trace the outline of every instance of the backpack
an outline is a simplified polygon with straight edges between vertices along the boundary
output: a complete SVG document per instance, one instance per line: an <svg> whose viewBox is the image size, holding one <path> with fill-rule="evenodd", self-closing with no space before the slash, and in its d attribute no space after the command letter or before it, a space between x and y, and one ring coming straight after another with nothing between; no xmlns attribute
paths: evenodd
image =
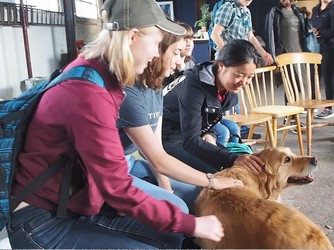
<svg viewBox="0 0 334 250"><path fill-rule="evenodd" d="M66 203L68 199L68 193L71 180L71 168L75 163L77 156L75 155L64 156L51 166L31 183L20 193L15 197L10 197L12 182L15 172L18 167L18 156L22 149L29 124L39 102L43 94L49 89L65 80L72 79L77 79L86 80L105 88L103 79L98 72L92 68L84 66L79 66L71 69L64 73L55 73L50 77L50 81L43 81L24 92L16 98L9 100L0 102L0 231L4 228L9 221L11 212L26 198L36 190L63 166L66 165L63 182L61 185L61 192L58 206L57 215L62 216L66 215Z"/></svg>
<svg viewBox="0 0 334 250"><path fill-rule="evenodd" d="M216 46L214 42L211 38L211 36L213 29L215 20L217 13L217 12L222 5L227 2L234 3L234 0L221 0L217 2L216 2L211 13L211 20L208 32L209 40L209 44L212 48ZM231 23L230 21L229 26L232 22L235 14L234 12L231 19Z"/></svg>

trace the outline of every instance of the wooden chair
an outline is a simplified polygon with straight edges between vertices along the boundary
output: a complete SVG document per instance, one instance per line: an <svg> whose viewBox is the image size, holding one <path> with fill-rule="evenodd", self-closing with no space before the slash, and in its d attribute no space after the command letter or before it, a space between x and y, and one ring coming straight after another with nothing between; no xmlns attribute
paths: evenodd
<svg viewBox="0 0 334 250"><path fill-rule="evenodd" d="M275 104L275 94L274 71L276 70L276 66L269 66L267 67L257 68L252 83L245 87L245 91L250 109L249 109L252 114L267 114L271 115L272 119L272 127L275 143L277 146L278 131L283 131L280 146L284 145L286 139L287 133L290 129L297 129L298 143L301 155L304 155L303 149L303 145L301 128L299 115L304 111L304 107L281 105ZM278 125L278 118L284 118L287 117L285 125ZM296 125L290 125L290 121L295 117ZM284 98L282 95L282 99Z"/></svg>
<svg viewBox="0 0 334 250"><path fill-rule="evenodd" d="M253 135L255 127L256 126L261 124L265 124L266 126L266 136L268 133L269 141L271 147L276 147L276 145L272 129L271 120L271 115L265 114L253 114L248 112L246 104L245 105L244 93L243 89L241 89L238 94L241 114L235 114L235 113L231 115L226 112L225 115L226 118L231 120L237 123L239 127L243 126L244 125L250 126L249 134L248 135L248 139L244 140L245 143L250 144L254 144L260 142L257 140L253 140L251 139Z"/></svg>
<svg viewBox="0 0 334 250"><path fill-rule="evenodd" d="M285 91L288 101L288 105L303 107L307 110L306 119L306 133L307 155L311 155L312 135L312 128L317 127L321 127L329 125L329 123L313 123L314 109L321 109L325 107L334 105L334 100L326 100L322 98L321 93L319 77L318 66L321 62L322 56L321 54L306 52L295 52L293 53L286 53L277 56L277 63L281 73ZM305 75L301 72L304 66Z"/></svg>

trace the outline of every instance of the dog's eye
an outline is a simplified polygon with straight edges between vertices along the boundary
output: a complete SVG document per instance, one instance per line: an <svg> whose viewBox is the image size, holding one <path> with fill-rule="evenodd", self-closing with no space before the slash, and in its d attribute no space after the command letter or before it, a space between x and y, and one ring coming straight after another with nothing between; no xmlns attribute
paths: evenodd
<svg viewBox="0 0 334 250"><path fill-rule="evenodd" d="M284 160L284 163L287 163L291 161L291 157L287 156L286 156Z"/></svg>

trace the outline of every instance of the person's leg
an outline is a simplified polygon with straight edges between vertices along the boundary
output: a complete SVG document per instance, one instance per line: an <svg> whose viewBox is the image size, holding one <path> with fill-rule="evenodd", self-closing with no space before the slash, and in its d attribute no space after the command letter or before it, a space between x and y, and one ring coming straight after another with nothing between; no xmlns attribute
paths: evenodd
<svg viewBox="0 0 334 250"><path fill-rule="evenodd" d="M226 146L226 145L229 140L230 136L230 132L228 128L222 122L224 118L222 118L220 122L217 123L214 127L216 131L217 141L217 143L222 144L220 145Z"/></svg>
<svg viewBox="0 0 334 250"><path fill-rule="evenodd" d="M179 234L163 233L157 232L127 216L123 218L119 217L96 216L92 217L80 216L70 216L63 218L56 217L55 213L50 212L33 206L29 206L19 210L12 215L11 223L7 228L9 239L13 249L33 249L37 248L66 249L88 249L92 248L99 249L136 249L169 248L178 248L182 245L183 236ZM115 226L111 228L99 224L99 218L104 218L104 221L115 222ZM167 237L165 241L163 237Z"/></svg>
<svg viewBox="0 0 334 250"><path fill-rule="evenodd" d="M153 184L157 185L157 182L155 177L153 173L146 160L141 160L137 159L132 155L128 155L125 157L128 163L129 168L129 172L130 174L148 182Z"/></svg>
<svg viewBox="0 0 334 250"><path fill-rule="evenodd" d="M217 166L213 166L205 162L198 158L194 155L184 150L182 141L175 141L171 142L165 142L164 141L163 146L166 152L176 158L194 168L205 173L214 173L220 170L221 169Z"/></svg>
<svg viewBox="0 0 334 250"><path fill-rule="evenodd" d="M197 197L202 189L201 187L195 185L189 184L183 182L177 181L173 179L170 179L170 180L174 194L181 198L187 205L189 209L190 213L193 213L194 211L194 207L193 209L194 202Z"/></svg>
<svg viewBox="0 0 334 250"><path fill-rule="evenodd" d="M188 207L184 201L181 198L174 194L158 186L152 184L134 176L133 177L133 185L140 189L149 195L159 200L166 200L172 203L180 208L183 212L188 213L189 211Z"/></svg>
<svg viewBox="0 0 334 250"><path fill-rule="evenodd" d="M222 124L226 127L229 131L230 136L228 141L233 142L238 142L239 140L240 139L236 136L232 136L234 135L236 135L240 136L240 131L239 127L237 123L233 121L228 119L229 118L221 118L223 119L219 122Z"/></svg>
<svg viewBox="0 0 334 250"><path fill-rule="evenodd" d="M326 99L329 100L333 100L334 98L334 74L333 70L334 64L333 59L334 53L334 49L328 49L328 50L322 53L322 58L321 67L322 75L325 85L325 89ZM324 108L321 112L315 116L315 118L322 119L326 119L334 116L333 110L331 106L329 106Z"/></svg>

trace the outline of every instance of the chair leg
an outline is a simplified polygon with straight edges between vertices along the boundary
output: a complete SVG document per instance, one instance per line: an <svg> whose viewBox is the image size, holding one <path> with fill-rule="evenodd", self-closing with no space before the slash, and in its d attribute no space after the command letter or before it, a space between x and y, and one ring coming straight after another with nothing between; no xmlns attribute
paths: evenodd
<svg viewBox="0 0 334 250"><path fill-rule="evenodd" d="M266 121L266 125L268 133L270 143L272 148L276 147L275 140L273 133L272 126L270 121Z"/></svg>
<svg viewBox="0 0 334 250"><path fill-rule="evenodd" d="M283 127L282 137L281 139L280 146L284 146L286 139L288 131L288 129ZM288 116L285 125L284 123L284 127L286 124L290 124L291 118L293 116Z"/></svg>
<svg viewBox="0 0 334 250"><path fill-rule="evenodd" d="M295 117L296 122L297 126L297 129L298 143L300 151L300 155L302 156L304 155L303 146L302 133L301 129L300 120L299 114L296 114Z"/></svg>
<svg viewBox="0 0 334 250"><path fill-rule="evenodd" d="M273 137L275 148L277 145L277 137L278 139L277 134L277 118L272 118L272 127Z"/></svg>
<svg viewBox="0 0 334 250"><path fill-rule="evenodd" d="M312 109L307 109L306 122L306 139L307 151L307 155L309 156L311 155L311 151L312 133L312 119L313 121L312 112L313 114Z"/></svg>

